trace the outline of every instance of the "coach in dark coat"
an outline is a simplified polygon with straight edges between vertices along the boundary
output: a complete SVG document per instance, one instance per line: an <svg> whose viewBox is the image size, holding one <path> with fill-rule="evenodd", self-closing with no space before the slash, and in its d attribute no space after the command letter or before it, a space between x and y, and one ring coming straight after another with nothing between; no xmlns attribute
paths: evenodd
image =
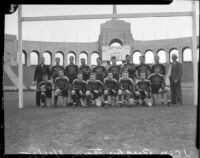
<svg viewBox="0 0 200 158"><path fill-rule="evenodd" d="M173 54L172 57L173 62L171 66L171 73L169 77L170 81L171 98L171 102L172 104L176 104L177 101L178 103L178 104L182 105L182 92L181 87L182 71L182 65L181 63L177 61L177 55L175 54Z"/></svg>
<svg viewBox="0 0 200 158"><path fill-rule="evenodd" d="M48 66L44 64L45 60L44 56L43 58L42 56L40 59L40 64L36 66L35 71L33 85L37 85L38 87L38 85L42 80L42 78L43 74L47 74L48 75L48 79L52 78L51 77L51 72L49 66ZM36 91L36 105L39 106L40 106L40 93Z"/></svg>

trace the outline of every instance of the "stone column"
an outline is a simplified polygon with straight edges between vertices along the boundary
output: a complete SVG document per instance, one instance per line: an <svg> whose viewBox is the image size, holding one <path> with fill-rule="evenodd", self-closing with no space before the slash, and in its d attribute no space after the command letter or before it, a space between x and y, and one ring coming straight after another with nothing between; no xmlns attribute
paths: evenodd
<svg viewBox="0 0 200 158"><path fill-rule="evenodd" d="M183 58L182 49L180 47L178 50L179 57L177 58L179 58L179 62L183 63L181 62L183 62Z"/></svg>
<svg viewBox="0 0 200 158"><path fill-rule="evenodd" d="M91 53L88 53L88 60L87 58L88 63L87 63L90 67L91 65Z"/></svg>
<svg viewBox="0 0 200 158"><path fill-rule="evenodd" d="M30 56L30 51L27 52L27 57L26 62L27 60L27 66L30 66L30 59L31 61Z"/></svg>
<svg viewBox="0 0 200 158"><path fill-rule="evenodd" d="M170 54L169 49L166 49L166 61L168 65L170 62Z"/></svg>
<svg viewBox="0 0 200 158"><path fill-rule="evenodd" d="M79 65L80 63L79 62L79 53L77 53L76 56L76 65L80 66Z"/></svg>
<svg viewBox="0 0 200 158"><path fill-rule="evenodd" d="M64 65L65 67L69 64L68 63L67 59L68 53L65 53L64 56Z"/></svg>
<svg viewBox="0 0 200 158"><path fill-rule="evenodd" d="M51 62L52 64L51 63L52 66L55 65L55 53L52 53L52 58Z"/></svg>

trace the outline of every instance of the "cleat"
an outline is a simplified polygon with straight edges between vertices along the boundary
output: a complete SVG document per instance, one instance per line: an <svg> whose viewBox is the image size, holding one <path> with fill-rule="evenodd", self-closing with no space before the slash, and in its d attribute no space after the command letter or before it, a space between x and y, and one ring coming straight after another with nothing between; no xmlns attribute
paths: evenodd
<svg viewBox="0 0 200 158"><path fill-rule="evenodd" d="M170 102L169 100L167 103L168 108L169 107L171 103Z"/></svg>
<svg viewBox="0 0 200 158"><path fill-rule="evenodd" d="M161 105L164 105L164 101L161 101Z"/></svg>

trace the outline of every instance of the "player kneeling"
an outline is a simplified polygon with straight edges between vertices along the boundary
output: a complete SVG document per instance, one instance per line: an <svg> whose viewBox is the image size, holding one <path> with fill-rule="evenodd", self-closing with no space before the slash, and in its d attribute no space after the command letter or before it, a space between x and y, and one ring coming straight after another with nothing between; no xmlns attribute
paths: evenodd
<svg viewBox="0 0 200 158"><path fill-rule="evenodd" d="M140 73L140 81L139 79L136 83L136 90L135 94L137 99L141 101L142 101L143 105L145 104L146 105L150 107L151 105L152 107L151 96L151 82L148 80L144 78L146 78L146 74L144 73Z"/></svg>
<svg viewBox="0 0 200 158"><path fill-rule="evenodd" d="M103 85L101 81L100 80L96 80L96 76L95 73L91 73L90 75L90 79L88 81L87 79L86 94L86 101L87 105L90 105L91 104L91 100L94 99L95 101L95 103L97 107L101 107L102 105L102 99Z"/></svg>
<svg viewBox="0 0 200 158"><path fill-rule="evenodd" d="M113 104L111 105L114 106L116 102L116 98L119 87L119 85L116 79L113 78L113 76L112 72L108 72L107 76L104 80L104 93L103 95L105 107L108 107L109 104Z"/></svg>
<svg viewBox="0 0 200 158"><path fill-rule="evenodd" d="M148 78L151 82L151 87L153 99L153 104L156 105L156 99L158 94L167 94L167 105L170 106L170 98L171 98L170 94L170 90L166 87L165 82L164 76L159 73L159 67L157 67L154 69L154 73L148 76Z"/></svg>
<svg viewBox="0 0 200 158"><path fill-rule="evenodd" d="M78 73L77 77L78 78L74 80L72 86L71 95L73 102L73 106L75 107L76 105L77 107L79 100L81 104L84 108L86 106L84 101L86 88L86 81L83 80L83 76L82 73Z"/></svg>
<svg viewBox="0 0 200 158"><path fill-rule="evenodd" d="M124 71L122 77L119 81L120 87L118 91L118 97L117 95L119 106L120 106L125 103L132 104L133 102L133 97L134 87L134 83L132 79L130 77L129 79L128 72L126 71Z"/></svg>
<svg viewBox="0 0 200 158"><path fill-rule="evenodd" d="M49 79L48 81L48 76L49 75L45 74L43 76L43 81L42 81L38 84L37 91L39 91L41 94L41 106L48 106L48 108L51 104L52 92L52 83Z"/></svg>
<svg viewBox="0 0 200 158"><path fill-rule="evenodd" d="M69 87L69 80L65 75L64 77L64 73L61 69L61 71L59 71L59 75L55 80L55 95L54 106L57 107L58 97L58 96L62 96L62 101L63 101L62 105L65 106L67 106L68 91Z"/></svg>

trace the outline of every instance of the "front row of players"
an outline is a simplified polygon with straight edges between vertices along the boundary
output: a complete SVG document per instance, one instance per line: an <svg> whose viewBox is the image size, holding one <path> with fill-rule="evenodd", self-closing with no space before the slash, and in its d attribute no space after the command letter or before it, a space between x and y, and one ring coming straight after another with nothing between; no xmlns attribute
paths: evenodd
<svg viewBox="0 0 200 158"><path fill-rule="evenodd" d="M146 78L145 73L140 73L140 80L137 80L136 83L128 76L128 72L126 71L123 72L122 78L119 79L119 83L115 78L114 80L112 73L108 72L107 76L104 80L104 83L96 79L95 73L90 73L90 79L84 82L82 73L77 74L77 79L74 80L71 87L69 83L69 79L65 76L63 71L59 71L59 76L55 80L54 84L48 80L47 74L43 75L43 81L39 83L37 91L41 92L41 105L46 106L44 105L51 106L52 91L54 88L54 106L57 107L58 97L62 96L63 106L66 106L68 102L69 94L70 93L71 98L73 102L73 106L76 106L80 104L84 107L92 106L94 103L98 107L102 106L104 102L104 107L111 106L123 106L124 104L128 105L141 104L149 106L156 105L157 95L167 93L167 105L170 106L170 91L168 87L166 87L165 82L164 76L159 73L159 68L155 68L155 72Z"/></svg>

